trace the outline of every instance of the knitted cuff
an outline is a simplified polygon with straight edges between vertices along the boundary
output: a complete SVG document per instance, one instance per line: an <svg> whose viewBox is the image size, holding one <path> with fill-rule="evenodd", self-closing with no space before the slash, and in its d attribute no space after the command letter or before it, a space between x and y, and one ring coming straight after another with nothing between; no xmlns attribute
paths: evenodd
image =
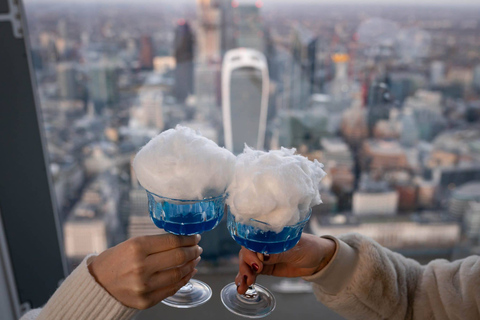
<svg viewBox="0 0 480 320"><path fill-rule="evenodd" d="M351 247L344 242L332 236L321 236L324 238L333 240L336 244L336 250L330 262L320 271L310 276L303 277L304 280L317 284L320 290L327 294L335 295L341 291L349 282L355 269L358 259L358 253Z"/></svg>
<svg viewBox="0 0 480 320"><path fill-rule="evenodd" d="M98 320L96 319L115 320L124 320L131 319L139 310L127 307L122 304L108 293L101 285L96 282L93 276L89 273L88 266L90 258L95 255L88 255L82 262L65 280L49 300L36 320L41 320L45 319L52 320L57 319Z"/></svg>

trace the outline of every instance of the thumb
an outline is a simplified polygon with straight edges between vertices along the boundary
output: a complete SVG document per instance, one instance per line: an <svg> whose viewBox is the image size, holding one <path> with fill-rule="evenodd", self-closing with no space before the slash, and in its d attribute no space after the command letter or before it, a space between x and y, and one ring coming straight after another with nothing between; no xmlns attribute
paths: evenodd
<svg viewBox="0 0 480 320"><path fill-rule="evenodd" d="M267 254L257 253L257 256L260 261L265 265L273 265L279 263L286 262L290 260L287 255L285 251L281 253L277 254Z"/></svg>

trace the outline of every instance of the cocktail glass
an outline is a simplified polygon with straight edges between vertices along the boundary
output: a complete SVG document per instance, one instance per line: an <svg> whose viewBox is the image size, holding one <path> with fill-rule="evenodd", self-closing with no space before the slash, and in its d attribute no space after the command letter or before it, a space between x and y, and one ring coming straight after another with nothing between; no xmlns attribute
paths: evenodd
<svg viewBox="0 0 480 320"><path fill-rule="evenodd" d="M199 234L211 230L216 227L221 220L224 214L226 194L201 200L192 200L174 199L161 196L147 190L148 203L149 213L154 224L159 228L161 228L170 233L178 235L188 235ZM165 299L161 302L169 306L179 308L189 308L198 306L203 304L211 298L212 292L211 288L204 282L192 279L184 286L178 290L176 294Z"/></svg>
<svg viewBox="0 0 480 320"><path fill-rule="evenodd" d="M303 220L293 225L287 225L279 232L268 231L269 224L260 220L250 219L247 224L236 221L235 217L229 209L227 219L227 226L230 233L234 240L238 243L251 251L266 254L274 254L286 251L294 247L299 241L304 228L311 215L311 209L308 210ZM275 308L276 304L274 296L268 289L258 284L253 285L249 287L245 294L237 294L237 286L235 283L230 283L221 290L221 299L226 308L233 313L248 318L261 318L266 316L272 312Z"/></svg>

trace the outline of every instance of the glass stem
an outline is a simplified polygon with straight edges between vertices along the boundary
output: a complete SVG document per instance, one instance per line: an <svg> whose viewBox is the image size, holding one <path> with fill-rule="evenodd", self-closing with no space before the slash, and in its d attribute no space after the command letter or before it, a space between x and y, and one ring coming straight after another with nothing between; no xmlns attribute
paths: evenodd
<svg viewBox="0 0 480 320"><path fill-rule="evenodd" d="M187 293L192 291L193 290L193 286L190 282L190 280L188 283L179 289L179 292L183 293Z"/></svg>
<svg viewBox="0 0 480 320"><path fill-rule="evenodd" d="M256 299L258 296L258 292L257 292L254 284L252 284L247 290L244 295L247 299Z"/></svg>

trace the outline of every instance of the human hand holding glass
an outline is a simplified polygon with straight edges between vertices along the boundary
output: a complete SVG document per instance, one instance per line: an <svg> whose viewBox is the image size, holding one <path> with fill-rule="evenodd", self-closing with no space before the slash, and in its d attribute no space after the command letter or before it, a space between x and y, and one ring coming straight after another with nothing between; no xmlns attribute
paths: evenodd
<svg viewBox="0 0 480 320"><path fill-rule="evenodd" d="M198 245L201 236L177 236L169 234L138 237L133 238L119 244L103 252L92 260L88 266L90 273L103 288L124 305L130 307L138 309L145 309L153 306L164 299L172 295L185 285L196 272L195 268L200 259L201 249Z"/></svg>
<svg viewBox="0 0 480 320"><path fill-rule="evenodd" d="M243 247L239 253L239 272L234 281L238 285L237 292L243 294L247 291L248 287L255 282L257 275L261 274L279 277L303 277L312 275L320 271L327 265L334 255L336 248L335 241L323 238L313 235L303 233L297 245L293 249L278 254L266 255L253 252Z"/></svg>
<svg viewBox="0 0 480 320"><path fill-rule="evenodd" d="M237 222L234 216L229 210L227 224L230 233L236 242L242 245L244 252L250 250L251 254L273 254L285 252L294 247L301 238L302 232L311 215L311 208L307 213L302 215L306 218L295 224L285 226L280 232L268 231L268 223L252 219L246 223ZM264 317L271 313L275 307L275 299L272 293L264 287L259 285L253 285L256 277L250 272L241 272L237 275L235 283L231 283L224 288L221 293L221 298L223 303L232 313L249 318L259 318ZM268 270L257 257L256 266L250 265L254 270L262 265L262 270ZM244 271L246 264L241 259L240 271Z"/></svg>
<svg viewBox="0 0 480 320"><path fill-rule="evenodd" d="M149 212L152 220L156 226L176 235L186 235L199 234L211 230L217 226L224 214L225 202L226 194L201 200L186 200L166 198L155 194L147 190ZM192 279L186 285L181 288L173 295L161 301L166 305L179 308L189 308L201 305L209 300L212 294L212 290L206 283Z"/></svg>

